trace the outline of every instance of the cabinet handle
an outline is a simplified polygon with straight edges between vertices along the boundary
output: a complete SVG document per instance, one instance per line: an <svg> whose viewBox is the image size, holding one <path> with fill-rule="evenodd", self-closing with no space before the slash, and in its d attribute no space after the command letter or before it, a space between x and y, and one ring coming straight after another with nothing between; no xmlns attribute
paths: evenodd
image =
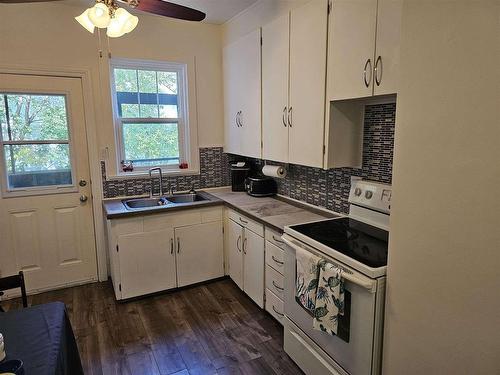
<svg viewBox="0 0 500 375"><path fill-rule="evenodd" d="M240 222L242 222L244 224L248 224L248 221L244 220L240 217L239 218Z"/></svg>
<svg viewBox="0 0 500 375"><path fill-rule="evenodd" d="M244 254L247 254L246 249L247 238L245 238L242 245L243 250Z"/></svg>
<svg viewBox="0 0 500 375"><path fill-rule="evenodd" d="M288 110L288 126L291 127L292 127L292 110L293 110L291 106Z"/></svg>
<svg viewBox="0 0 500 375"><path fill-rule="evenodd" d="M180 253L180 239L178 236L177 241L177 253Z"/></svg>
<svg viewBox="0 0 500 375"><path fill-rule="evenodd" d="M274 280L273 279L272 283L275 288L281 291L285 290L284 289L284 288L281 287L276 284Z"/></svg>
<svg viewBox="0 0 500 375"><path fill-rule="evenodd" d="M242 112L240 109L239 114L239 121L240 127L243 127L244 123L243 125L242 118Z"/></svg>
<svg viewBox="0 0 500 375"><path fill-rule="evenodd" d="M283 110L282 119L283 124L286 128L287 125L286 120L287 106L285 106Z"/></svg>
<svg viewBox="0 0 500 375"><path fill-rule="evenodd" d="M273 254L272 259L272 260L281 265L282 265L284 264L285 263L275 258Z"/></svg>
<svg viewBox="0 0 500 375"><path fill-rule="evenodd" d="M378 87L379 85L380 87L382 77L383 69L382 59L380 55L379 55L375 63L375 69L374 67L375 76L375 81ZM380 72L380 79L379 76L379 70ZM379 62L380 64L380 70L379 67Z"/></svg>
<svg viewBox="0 0 500 375"><path fill-rule="evenodd" d="M171 254L175 253L174 252L174 241L172 237L170 240Z"/></svg>
<svg viewBox="0 0 500 375"><path fill-rule="evenodd" d="M236 119L235 119L237 127L240 127L241 126L239 122L240 111L238 111L236 115Z"/></svg>
<svg viewBox="0 0 500 375"><path fill-rule="evenodd" d="M278 312L273 304L272 307L272 308L275 313L283 317L284 315L284 314L279 312L279 310Z"/></svg>
<svg viewBox="0 0 500 375"><path fill-rule="evenodd" d="M372 65L370 57L366 62L364 67L363 76L364 82L366 87L368 88L372 79ZM367 70L371 71L370 72L370 78L371 79L367 80ZM368 70L368 66L369 64L369 68Z"/></svg>
<svg viewBox="0 0 500 375"><path fill-rule="evenodd" d="M241 235L240 235L237 240L237 245L236 243L238 251L241 252L240 245L239 247L239 243L241 240Z"/></svg>
<svg viewBox="0 0 500 375"><path fill-rule="evenodd" d="M275 236L276 235L272 235L273 240L279 243L283 243L282 244L285 242L283 241Z"/></svg>

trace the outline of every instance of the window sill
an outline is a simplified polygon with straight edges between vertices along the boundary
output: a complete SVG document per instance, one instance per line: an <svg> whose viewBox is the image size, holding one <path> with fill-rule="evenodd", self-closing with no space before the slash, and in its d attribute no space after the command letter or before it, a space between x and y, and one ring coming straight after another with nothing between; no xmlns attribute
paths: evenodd
<svg viewBox="0 0 500 375"><path fill-rule="evenodd" d="M132 172L124 172L113 175L109 175L106 179L107 181L112 180L138 179L149 178L149 171L134 171ZM163 178L164 177L188 176L191 175L200 175L200 169L189 169L169 170L171 169L164 170L162 169ZM153 175L154 177L158 177L158 172L155 171Z"/></svg>

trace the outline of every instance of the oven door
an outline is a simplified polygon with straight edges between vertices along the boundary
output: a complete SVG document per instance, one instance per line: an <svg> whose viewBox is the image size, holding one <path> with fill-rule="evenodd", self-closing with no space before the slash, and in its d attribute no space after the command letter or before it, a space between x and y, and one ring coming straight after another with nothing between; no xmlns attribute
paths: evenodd
<svg viewBox="0 0 500 375"><path fill-rule="evenodd" d="M380 364L385 278L377 279L371 279L362 274L296 239L288 235L283 236L286 244L285 263L285 293L284 310L285 314L300 330L317 344L320 348L349 374L354 375L378 374L380 370ZM296 260L295 256L297 247L301 247L329 261L342 267L344 271L344 275L348 274L344 279L346 295L350 294L350 306L347 305L348 298L346 298L346 311L350 308L350 316L347 327L342 328L348 332L348 339L335 336L313 329L313 318L295 299L296 289L295 285L296 271Z"/></svg>

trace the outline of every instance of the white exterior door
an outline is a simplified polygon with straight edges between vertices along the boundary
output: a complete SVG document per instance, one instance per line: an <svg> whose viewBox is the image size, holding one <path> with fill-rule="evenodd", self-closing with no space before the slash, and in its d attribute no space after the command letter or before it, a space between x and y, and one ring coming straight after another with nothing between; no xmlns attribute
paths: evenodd
<svg viewBox="0 0 500 375"><path fill-rule="evenodd" d="M0 74L0 121L1 125L0 176L1 191L0 208L0 275L4 276L24 271L28 291L44 290L97 279L96 255L93 222L92 202L81 78L76 78Z"/></svg>
<svg viewBox="0 0 500 375"><path fill-rule="evenodd" d="M175 235L177 243L177 265L178 287L184 286L216 278L224 276L223 261L223 244L222 221L206 223L177 228L175 230Z"/></svg>
<svg viewBox="0 0 500 375"><path fill-rule="evenodd" d="M264 159L282 162L288 162L288 103L289 81L289 13L276 19L262 28L262 130L263 146L262 151ZM303 71L300 73L308 79L310 76Z"/></svg>
<svg viewBox="0 0 500 375"><path fill-rule="evenodd" d="M321 168L323 164L325 97L326 63L327 55L328 2L324 0L315 0L308 3L291 11L290 34L290 105L291 111L290 116L291 126L289 130L289 163Z"/></svg>
<svg viewBox="0 0 500 375"><path fill-rule="evenodd" d="M130 234L118 236L118 249L120 269L120 274L122 298L124 299L161 291L176 287L176 267L175 254L173 242L174 236L173 229Z"/></svg>
<svg viewBox="0 0 500 375"><path fill-rule="evenodd" d="M243 240L242 235L243 231L242 227L238 224L231 220L228 220L228 247L229 271L229 275L233 281L237 284L240 289L243 289L243 259L242 248L241 248Z"/></svg>
<svg viewBox="0 0 500 375"><path fill-rule="evenodd" d="M243 274L244 278L243 282L244 290L250 298L261 307L264 307L264 269L265 247L264 238L245 228L244 231L244 239L242 247L244 253L243 268Z"/></svg>

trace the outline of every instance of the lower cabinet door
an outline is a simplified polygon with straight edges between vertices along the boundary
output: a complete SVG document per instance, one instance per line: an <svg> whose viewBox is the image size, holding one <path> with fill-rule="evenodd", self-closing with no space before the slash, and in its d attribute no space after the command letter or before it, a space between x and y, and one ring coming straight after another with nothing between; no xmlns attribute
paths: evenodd
<svg viewBox="0 0 500 375"><path fill-rule="evenodd" d="M242 248L244 253L243 268L244 268L243 272L244 278L243 282L244 290L250 298L261 307L264 307L264 263L265 247L264 238L253 232L245 228L244 233L244 238Z"/></svg>
<svg viewBox="0 0 500 375"><path fill-rule="evenodd" d="M229 274L230 278L237 284L239 288L243 290L243 255L241 246L243 241L243 228L239 225L229 218L227 227L228 235L228 239L227 243L228 247L227 252L228 250Z"/></svg>
<svg viewBox="0 0 500 375"><path fill-rule="evenodd" d="M176 278L175 255L173 248L174 232L172 228L166 230L122 235L118 237L118 256L120 265L121 293L122 299L134 297L164 290L176 287Z"/></svg>
<svg viewBox="0 0 500 375"><path fill-rule="evenodd" d="M177 270L178 286L180 287L224 276L223 257L223 241L222 222L218 221L177 228L175 230L177 258Z"/></svg>

